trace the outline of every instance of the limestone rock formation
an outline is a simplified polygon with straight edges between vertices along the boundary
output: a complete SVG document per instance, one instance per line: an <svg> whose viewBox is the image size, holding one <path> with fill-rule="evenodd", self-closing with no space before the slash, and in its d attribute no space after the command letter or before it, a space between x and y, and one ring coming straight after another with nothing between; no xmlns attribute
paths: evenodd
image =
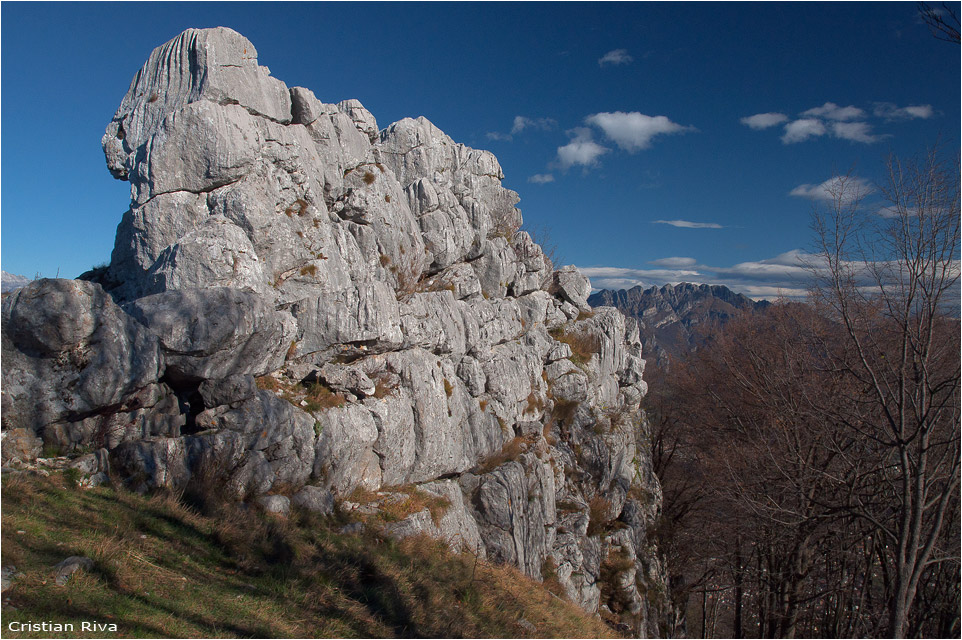
<svg viewBox="0 0 962 640"><path fill-rule="evenodd" d="M358 515L392 507L403 515L384 529L398 538L423 531L490 560L511 563L537 579L550 576L582 607L617 617L640 634L658 635L666 580L648 534L660 509L660 488L652 472L642 402L644 361L637 327L614 309L588 307L589 282L574 266L557 270L521 226L517 194L501 186L502 170L493 154L456 143L425 118L405 119L383 128L356 99L324 104L307 88L288 88L257 63L254 45L229 28L189 30L155 50L131 84L102 139L107 165L113 176L130 182L131 206L121 219L110 264L75 281L39 280L3 300L3 430L23 459L39 455L39 441L64 453L106 449L112 473L138 491L219 479L238 498L274 512L303 508L329 514L333 502Z"/></svg>

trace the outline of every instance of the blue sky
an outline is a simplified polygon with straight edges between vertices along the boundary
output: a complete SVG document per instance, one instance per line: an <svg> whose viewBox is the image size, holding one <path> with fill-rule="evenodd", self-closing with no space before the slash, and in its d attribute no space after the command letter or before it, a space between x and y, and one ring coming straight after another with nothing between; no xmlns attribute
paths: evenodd
<svg viewBox="0 0 962 640"><path fill-rule="evenodd" d="M259 61L289 86L306 86L325 102L359 98L383 127L403 117L424 115L457 141L494 152L503 166L506 186L519 192L527 226L547 233L561 258L586 270L596 287L688 281L722 283L757 297L801 290L797 255L811 247L810 216L826 179L849 171L868 184L880 177L887 154L915 155L937 141L952 154L960 144L960 47L935 40L917 17L915 3L368 3L3 3L0 10L2 139L0 261L5 272L70 278L109 258L116 227L129 201L128 184L114 180L105 169L99 138L133 77L153 49L188 27L228 26L247 36L258 49Z"/></svg>

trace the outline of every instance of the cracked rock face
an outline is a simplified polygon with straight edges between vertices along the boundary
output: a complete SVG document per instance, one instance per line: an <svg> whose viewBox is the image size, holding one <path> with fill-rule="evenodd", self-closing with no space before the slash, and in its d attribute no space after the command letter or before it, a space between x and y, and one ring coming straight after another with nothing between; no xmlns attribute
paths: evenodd
<svg viewBox="0 0 962 640"><path fill-rule="evenodd" d="M396 538L424 532L493 561L512 563L534 578L554 577L570 598L591 612L605 605L640 634L657 635L664 604L650 599L664 573L647 536L661 505L640 404L646 389L639 331L613 308L589 309L590 282L573 266L557 270L521 226L518 194L501 186L502 170L493 154L456 143L425 118L406 118L379 130L375 117L354 99L324 104L307 88L288 88L259 65L251 42L228 28L189 30L155 50L132 82L102 140L108 170L131 185L131 207L121 218L110 265L77 281L37 281L7 298L3 305L3 430L13 444L7 465L38 454L38 438L67 452L94 445L109 450L111 469L140 490L221 479L239 499L253 501L282 487L293 492L293 507L329 512L333 501L373 494L375 505L429 495L435 510L417 508L386 529ZM609 568L613 554L629 557L616 576ZM350 502L359 515L377 508Z"/></svg>

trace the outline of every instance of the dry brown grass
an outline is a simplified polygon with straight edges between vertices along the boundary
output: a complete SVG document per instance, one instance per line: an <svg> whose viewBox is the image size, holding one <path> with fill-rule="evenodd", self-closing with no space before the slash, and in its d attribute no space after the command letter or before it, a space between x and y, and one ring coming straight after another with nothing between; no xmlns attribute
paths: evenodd
<svg viewBox="0 0 962 640"><path fill-rule="evenodd" d="M286 208L284 212L288 217L293 218L295 212L300 218L307 214L309 205L307 201L302 198L298 198L294 203Z"/></svg>
<svg viewBox="0 0 962 640"><path fill-rule="evenodd" d="M395 393L399 387L398 383L389 376L387 372L383 371L373 376L373 380L375 384L375 388L373 395L375 398L382 399Z"/></svg>
<svg viewBox="0 0 962 640"><path fill-rule="evenodd" d="M587 536L593 536L600 535L607 527L611 520L611 505L610 501L600 496L595 496L589 502L589 522L587 530Z"/></svg>
<svg viewBox="0 0 962 640"><path fill-rule="evenodd" d="M549 331L550 335L556 340L563 343L568 344L571 349L572 353L570 360L576 365L583 368L591 359L594 354L600 353L601 349L601 339L596 335L591 333L578 331L566 332L564 328L556 328Z"/></svg>
<svg viewBox="0 0 962 640"><path fill-rule="evenodd" d="M515 437L504 444L500 452L489 457L480 462L478 466L474 468L474 473L479 474L489 473L503 464L509 461L513 461L518 459L522 453L526 452L535 441L535 439L532 435Z"/></svg>
<svg viewBox="0 0 962 640"><path fill-rule="evenodd" d="M526 400L527 404L523 412L525 414L531 413L532 414L537 414L543 411L545 407L544 397L531 390Z"/></svg>
<svg viewBox="0 0 962 640"><path fill-rule="evenodd" d="M262 390L266 390L274 392L277 392L281 390L281 384L277 379L270 375L265 375L256 378L255 381L257 387Z"/></svg>
<svg viewBox="0 0 962 640"><path fill-rule="evenodd" d="M450 506L450 501L445 498L431 494L412 484L384 488L380 491L376 492L361 488L355 489L349 497L350 501L365 505L376 504L378 509L373 515L364 519L369 522L373 521L381 523L401 521L414 514L427 510L430 514L435 526L439 526L441 520Z"/></svg>
<svg viewBox="0 0 962 640"><path fill-rule="evenodd" d="M309 385L304 399L307 403L303 408L311 413L322 411L336 407L341 407L346 403L346 399L342 394L334 392L320 382L314 382Z"/></svg>
<svg viewBox="0 0 962 640"><path fill-rule="evenodd" d="M363 181L368 185L372 185L376 180L375 174L369 171L365 171L363 177Z"/></svg>
<svg viewBox="0 0 962 640"><path fill-rule="evenodd" d="M312 264L308 264L300 269L300 274L307 276L312 276L310 277L316 276L318 270L316 265Z"/></svg>

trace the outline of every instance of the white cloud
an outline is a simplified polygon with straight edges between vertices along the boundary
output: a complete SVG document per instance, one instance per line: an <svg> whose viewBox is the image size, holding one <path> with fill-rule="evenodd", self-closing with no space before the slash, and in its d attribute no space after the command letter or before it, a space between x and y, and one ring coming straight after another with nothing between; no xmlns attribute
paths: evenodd
<svg viewBox="0 0 962 640"><path fill-rule="evenodd" d="M508 134L504 134L497 132L488 132L485 136L489 139L499 141L512 141L512 136Z"/></svg>
<svg viewBox="0 0 962 640"><path fill-rule="evenodd" d="M803 141L812 137L823 136L826 132L825 127L821 121L817 119L807 118L793 121L785 125L785 132L781 139L784 144L789 144Z"/></svg>
<svg viewBox="0 0 962 640"><path fill-rule="evenodd" d="M697 263L696 259L689 257L670 257L649 261L649 264L656 266L675 268L694 267Z"/></svg>
<svg viewBox="0 0 962 640"><path fill-rule="evenodd" d="M832 125L832 133L835 137L857 142L868 143L873 143L882 138L871 133L871 127L868 123L862 122L834 122Z"/></svg>
<svg viewBox="0 0 962 640"><path fill-rule="evenodd" d="M931 118L934 114L934 108L930 105L912 105L900 108L896 104L884 102L882 103L876 103L874 107L874 114L879 117L889 120L903 120L916 118L925 119Z"/></svg>
<svg viewBox="0 0 962 640"><path fill-rule="evenodd" d="M511 131L512 135L519 133L525 129L533 129L550 130L558 123L553 119L549 118L530 118L518 115L514 119Z"/></svg>
<svg viewBox="0 0 962 640"><path fill-rule="evenodd" d="M544 184L554 182L554 176L551 174L536 174L528 177L528 182L538 184Z"/></svg>
<svg viewBox="0 0 962 640"><path fill-rule="evenodd" d="M591 140L591 130L586 128L577 128L568 132L575 137L567 144L557 149L558 158L560 165L564 170L576 165L581 165L587 167L596 165L599 157L611 150Z"/></svg>
<svg viewBox="0 0 962 640"><path fill-rule="evenodd" d="M863 110L854 106L840 107L836 104L831 102L826 102L823 106L810 109L800 115L807 117L819 117L831 120L842 121L857 119L862 118L866 115Z"/></svg>
<svg viewBox="0 0 962 640"><path fill-rule="evenodd" d="M704 223L692 222L684 220L656 220L652 223L659 224L667 224L676 227L698 229L704 228L717 229L725 228L721 225L716 223Z"/></svg>
<svg viewBox="0 0 962 640"><path fill-rule="evenodd" d="M607 64L616 65L614 66L632 63L633 57L629 55L627 49L617 49L608 52L601 58L598 61L599 66L603 67Z"/></svg>
<svg viewBox="0 0 962 640"><path fill-rule="evenodd" d="M586 118L586 123L597 126L603 130L606 136L626 151L632 152L649 147L651 139L656 135L680 133L693 130L695 128L683 126L673 122L665 116L650 116L636 112L619 112L610 113L599 113L591 115Z"/></svg>
<svg viewBox="0 0 962 640"><path fill-rule="evenodd" d="M796 187L789 192L790 196L802 197L817 201L832 202L838 197L842 203L850 203L865 196L874 190L868 181L856 177L842 176L835 176L817 185L809 184L803 184Z"/></svg>
<svg viewBox="0 0 962 640"><path fill-rule="evenodd" d="M758 130L766 129L770 127L775 126L787 121L788 117L784 114L775 112L763 113L741 118L739 122L753 129Z"/></svg>

